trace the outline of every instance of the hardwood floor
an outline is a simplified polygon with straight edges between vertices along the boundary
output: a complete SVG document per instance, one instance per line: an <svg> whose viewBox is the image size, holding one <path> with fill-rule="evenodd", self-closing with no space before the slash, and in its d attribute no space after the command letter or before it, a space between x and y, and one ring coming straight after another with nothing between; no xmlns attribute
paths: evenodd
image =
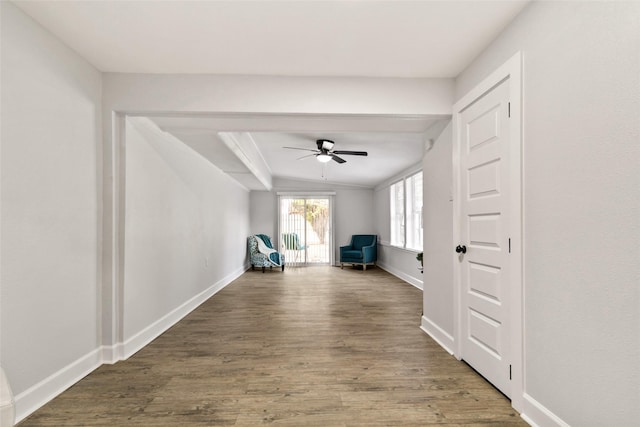
<svg viewBox="0 0 640 427"><path fill-rule="evenodd" d="M312 267L262 272L249 271L131 358L113 365L102 366L22 422L19 426L137 426L231 425L248 426L270 423L293 426L392 426L444 424L450 426L494 425L515 426L526 425L511 407L509 401L466 365L450 356L419 328L422 300L421 291L377 268L362 270L331 267Z"/></svg>

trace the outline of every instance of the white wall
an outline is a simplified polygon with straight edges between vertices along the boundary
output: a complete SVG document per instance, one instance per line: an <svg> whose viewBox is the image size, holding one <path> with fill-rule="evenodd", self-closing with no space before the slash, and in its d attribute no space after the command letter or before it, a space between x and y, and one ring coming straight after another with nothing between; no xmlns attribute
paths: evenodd
<svg viewBox="0 0 640 427"><path fill-rule="evenodd" d="M452 127L450 123L434 143L423 159L423 176L424 180L423 195L424 199L423 222L424 231L423 242L424 251L423 308L422 328L427 332L451 353L453 353L454 331L453 309L454 305L453 292L453 206L451 190L452 174Z"/></svg>
<svg viewBox="0 0 640 427"><path fill-rule="evenodd" d="M380 244L390 245L391 228L390 203L389 185L384 185L374 190L374 220L376 225L376 229L379 236Z"/></svg>
<svg viewBox="0 0 640 427"><path fill-rule="evenodd" d="M18 419L99 364L99 292L97 180L97 150L101 136L101 76L99 72L15 7L11 2L2 1L1 6L1 80L2 198L1 225L2 229L0 361L7 374L16 397Z"/></svg>
<svg viewBox="0 0 640 427"><path fill-rule="evenodd" d="M277 228L277 212L278 212L276 191L250 191L250 235L261 234L265 234L273 238L276 238ZM274 245L277 245L277 239L274 240Z"/></svg>
<svg viewBox="0 0 640 427"><path fill-rule="evenodd" d="M249 231L249 192L182 142L163 132L146 118L127 119L126 134L126 198L124 284L124 341L129 342L153 338L163 330L159 322L169 314L205 292L213 293L244 272L247 259L246 237ZM140 345L132 345L132 350L137 350Z"/></svg>
<svg viewBox="0 0 640 427"><path fill-rule="evenodd" d="M336 261L339 261L339 247L350 244L352 235L359 234L376 234L373 210L373 189L340 189L336 191L336 200L335 204L336 216L336 231L335 235L336 251Z"/></svg>
<svg viewBox="0 0 640 427"><path fill-rule="evenodd" d="M578 426L636 426L640 415L640 254L640 7L639 2L534 2L527 7L506 30L456 81L456 95L461 97L517 51L522 50L524 61L524 117L524 233L525 415L540 425L554 425L556 421L545 410L568 424Z"/></svg>

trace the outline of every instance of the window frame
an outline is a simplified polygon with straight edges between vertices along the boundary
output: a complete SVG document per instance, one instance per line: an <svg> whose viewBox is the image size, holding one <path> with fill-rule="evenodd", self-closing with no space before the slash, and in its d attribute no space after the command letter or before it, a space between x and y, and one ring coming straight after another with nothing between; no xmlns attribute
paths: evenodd
<svg viewBox="0 0 640 427"><path fill-rule="evenodd" d="M389 185L390 217L390 237L389 242L390 246L418 253L422 252L423 208L423 188L421 184L419 198L420 204L419 210L416 207L417 195L415 182L419 182L415 179L418 174L422 185L423 178L423 170L418 170L406 175ZM402 191L402 217L398 222L397 204L396 206L397 198L394 190L399 184ZM400 228L402 234L397 236L398 228ZM410 182L415 183L409 190ZM410 238L410 233L414 234ZM411 208L411 212L407 211Z"/></svg>
<svg viewBox="0 0 640 427"><path fill-rule="evenodd" d="M404 248L406 241L405 239L406 235L406 198L404 180L403 178L389 185L390 213L390 245L396 247ZM399 186L402 193L401 214L396 211L398 207L397 200L397 186Z"/></svg>

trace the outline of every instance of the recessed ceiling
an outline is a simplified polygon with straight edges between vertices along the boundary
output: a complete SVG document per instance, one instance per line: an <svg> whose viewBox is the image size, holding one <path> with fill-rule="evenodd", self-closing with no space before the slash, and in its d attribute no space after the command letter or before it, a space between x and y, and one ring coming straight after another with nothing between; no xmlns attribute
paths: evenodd
<svg viewBox="0 0 640 427"><path fill-rule="evenodd" d="M379 133L296 133L292 134L278 133L252 133L253 138L262 151L266 162L273 169L275 177L333 182L372 187L402 171L409 165L418 163L423 156L425 145L424 135L417 133L395 133L391 134ZM334 161L324 164L317 161L313 152L282 148L286 146L312 150L316 149L316 139L329 139L335 142L334 150L365 151L369 154L365 157L345 155L339 155L346 163L340 164Z"/></svg>
<svg viewBox="0 0 640 427"><path fill-rule="evenodd" d="M455 78L521 10L527 1L239 1L122 1L48 0L44 1L20 1L15 4L103 72L152 73L201 73L303 76L436 77Z"/></svg>
<svg viewBox="0 0 640 427"><path fill-rule="evenodd" d="M420 162L428 139L437 137L449 120L445 118L439 118L418 116L392 117L369 116L354 117L339 115L201 115L197 116L157 116L149 118L161 129L172 134L246 187L253 190L265 190L264 186L248 172L247 167L229 150L220 137L220 132L242 132L248 134L261 154L273 177L307 181L322 181L335 184L360 186L371 188L411 166ZM323 167L313 156L298 160L302 156L313 153L282 148L287 146L305 149L316 149L315 140L321 138L332 139L337 150L368 151L368 157L342 156L347 163L330 162Z"/></svg>

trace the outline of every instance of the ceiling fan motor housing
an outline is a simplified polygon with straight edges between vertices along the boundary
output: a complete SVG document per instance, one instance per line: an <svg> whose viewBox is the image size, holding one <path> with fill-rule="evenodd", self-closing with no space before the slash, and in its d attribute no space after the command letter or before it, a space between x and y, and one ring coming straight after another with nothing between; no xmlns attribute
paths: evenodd
<svg viewBox="0 0 640 427"><path fill-rule="evenodd" d="M334 141L333 141L326 139L318 139L316 142L318 149L324 153L328 152L332 150L335 144Z"/></svg>

